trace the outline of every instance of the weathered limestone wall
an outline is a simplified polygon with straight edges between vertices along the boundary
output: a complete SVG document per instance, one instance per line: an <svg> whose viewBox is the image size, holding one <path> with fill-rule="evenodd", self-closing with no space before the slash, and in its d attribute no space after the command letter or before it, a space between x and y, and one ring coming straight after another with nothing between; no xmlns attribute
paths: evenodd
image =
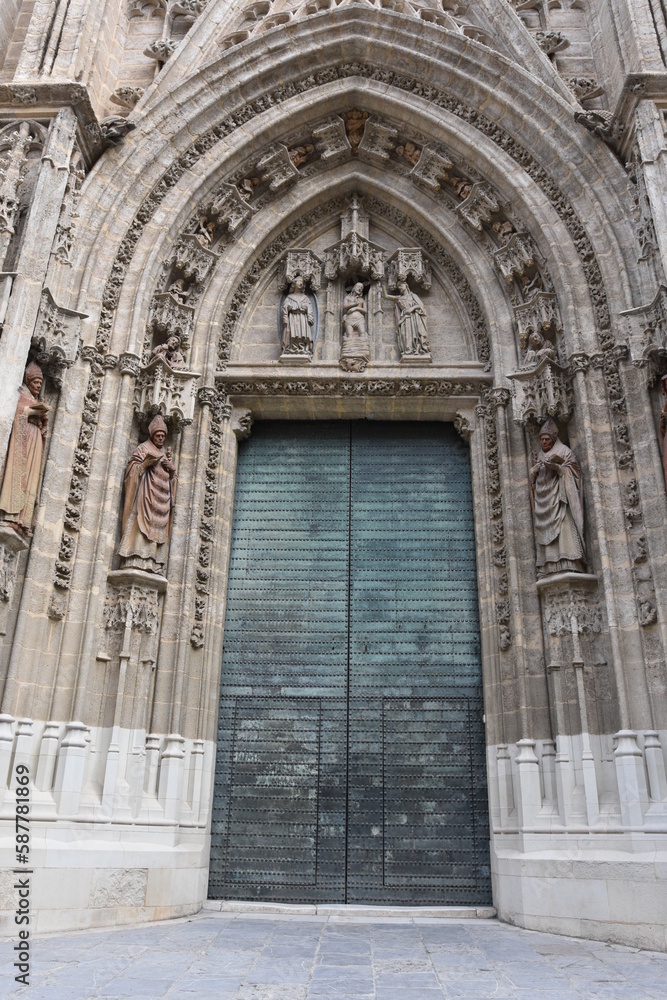
<svg viewBox="0 0 667 1000"><path fill-rule="evenodd" d="M192 2L188 16L140 3L22 5L8 59L0 76L0 362L10 388L0 410L0 452L5 452L25 362L36 357L46 374L44 397L52 408L33 538L2 528L0 777L1 817L13 816L16 763L26 761L31 769L37 930L193 913L205 897L220 672L237 447L256 419L418 419L452 421L470 446L478 565L495 904L502 918L526 926L665 948L664 916L645 902L661 894L667 863L666 797L667 499L659 442L659 380L667 369L664 66L648 3L532 6L517 13L497 0L485 0L460 17L422 2L404 14L358 5L305 17L281 2L251 22L240 4ZM529 484L539 426L549 414L582 466L587 570L537 579ZM156 410L163 414L179 481L167 562L159 572L130 566L118 556L124 471ZM317 344L289 353L280 339L280 307L298 273L320 320ZM341 367L343 298L360 277L369 306L370 362ZM393 300L401 273L425 305L429 350L401 351Z"/></svg>

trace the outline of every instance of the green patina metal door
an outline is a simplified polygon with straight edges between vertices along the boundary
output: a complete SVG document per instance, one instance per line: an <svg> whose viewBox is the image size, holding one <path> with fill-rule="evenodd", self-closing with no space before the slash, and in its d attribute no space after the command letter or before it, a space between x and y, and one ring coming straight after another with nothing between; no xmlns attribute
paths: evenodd
<svg viewBox="0 0 667 1000"><path fill-rule="evenodd" d="M490 901L488 827L478 614L469 454L450 424L339 422L258 423L239 455L223 659L209 897L314 902L482 904Z"/></svg>

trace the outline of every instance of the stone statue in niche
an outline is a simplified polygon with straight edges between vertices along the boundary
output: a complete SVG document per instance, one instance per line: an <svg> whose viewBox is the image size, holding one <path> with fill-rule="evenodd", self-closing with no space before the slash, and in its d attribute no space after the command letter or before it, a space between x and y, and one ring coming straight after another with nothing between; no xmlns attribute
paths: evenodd
<svg viewBox="0 0 667 1000"><path fill-rule="evenodd" d="M181 348L180 340L178 336L172 334L165 343L157 345L151 352L151 360L158 357L163 359L173 370L182 370L186 368L186 360Z"/></svg>
<svg viewBox="0 0 667 1000"><path fill-rule="evenodd" d="M7 456L2 473L2 485L0 491L0 522L11 528L23 537L32 538L34 512L41 478L44 443L47 428L49 407L39 396L43 382L42 369L32 361L26 369L18 400L9 441Z"/></svg>
<svg viewBox="0 0 667 1000"><path fill-rule="evenodd" d="M665 401L660 416L660 438L663 466L666 487L667 489L667 375L664 375L661 380L661 391Z"/></svg>
<svg viewBox="0 0 667 1000"><path fill-rule="evenodd" d="M177 278L169 287L167 290L180 304L186 304L190 294L190 289L186 288L184 278Z"/></svg>
<svg viewBox="0 0 667 1000"><path fill-rule="evenodd" d="M554 348L550 342L546 340L538 330L534 330L530 335L528 339L528 346L521 368L535 368L544 360L556 362L556 353Z"/></svg>
<svg viewBox="0 0 667 1000"><path fill-rule="evenodd" d="M159 574L163 572L165 567L177 485L176 469L171 460L171 450L164 447L168 429L163 418L158 415L151 422L148 429L149 439L136 448L126 467L124 482L124 501L122 517L122 533L118 553L125 566Z"/></svg>
<svg viewBox="0 0 667 1000"><path fill-rule="evenodd" d="M298 273L291 283L289 292L284 296L281 307L282 333L282 350L283 356L300 356L310 359L313 353L315 329L315 315L311 299L305 290L305 278Z"/></svg>
<svg viewBox="0 0 667 1000"><path fill-rule="evenodd" d="M411 291L406 281L399 281L397 285L398 295L392 295L385 292L385 297L395 302L395 313L398 343L402 360L418 357L422 359L426 356L430 358L430 351L426 321L426 312L421 298Z"/></svg>
<svg viewBox="0 0 667 1000"><path fill-rule="evenodd" d="M540 429L541 448L530 471L531 497L533 510L537 548L537 572L538 578L561 572L585 572L584 522L581 471L575 455L558 437L558 427L550 417Z"/></svg>
<svg viewBox="0 0 667 1000"><path fill-rule="evenodd" d="M364 286L362 282L356 282L351 289L345 296L343 302L343 318L342 323L343 335L340 359L340 364L344 371L363 372L370 360L370 340L367 328L367 304L364 294Z"/></svg>

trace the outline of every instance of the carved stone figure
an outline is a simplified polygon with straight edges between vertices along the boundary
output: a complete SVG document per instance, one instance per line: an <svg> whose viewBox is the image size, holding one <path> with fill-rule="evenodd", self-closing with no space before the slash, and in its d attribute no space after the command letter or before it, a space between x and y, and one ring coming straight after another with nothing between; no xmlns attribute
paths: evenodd
<svg viewBox="0 0 667 1000"><path fill-rule="evenodd" d="M282 349L284 354L306 355L311 356L313 350L314 312L311 300L305 290L305 281L302 275L297 275L291 283L290 290L283 300L282 307Z"/></svg>
<svg viewBox="0 0 667 1000"><path fill-rule="evenodd" d="M204 216L199 218L197 229L195 234L203 247L209 247L213 241L215 230L215 224Z"/></svg>
<svg viewBox="0 0 667 1000"><path fill-rule="evenodd" d="M663 466L664 471L666 488L667 488L667 374L661 378L661 390L665 400L662 411L660 415L660 438Z"/></svg>
<svg viewBox="0 0 667 1000"><path fill-rule="evenodd" d="M343 338L340 359L340 366L347 371L363 371L370 360L370 340L368 335L366 319L367 313L367 305L364 295L364 288L363 283L357 282L343 300Z"/></svg>
<svg viewBox="0 0 667 1000"><path fill-rule="evenodd" d="M127 120L124 116L116 115L109 115L100 122L101 137L105 147L111 147L119 145L124 141L126 135L132 130L136 129L136 123Z"/></svg>
<svg viewBox="0 0 667 1000"><path fill-rule="evenodd" d="M190 290L185 287L185 280L182 278L178 278L171 284L167 290L173 296L182 304L186 303L190 295Z"/></svg>
<svg viewBox="0 0 667 1000"><path fill-rule="evenodd" d="M19 534L28 538L32 537L33 515L40 484L44 443L47 428L49 408L46 403L38 398L43 382L42 369L32 361L26 369L16 408L0 490L0 520Z"/></svg>
<svg viewBox="0 0 667 1000"><path fill-rule="evenodd" d="M176 469L172 462L170 449L165 449L164 444L167 434L166 422L158 415L151 422L148 429L150 438L136 448L127 465L124 480L124 502L122 518L122 534L118 552L126 566L136 568L155 573L163 572L166 561L177 483Z"/></svg>
<svg viewBox="0 0 667 1000"><path fill-rule="evenodd" d="M186 368L186 360L184 355L181 350L180 339L176 336L171 336L165 343L157 345L151 352L151 359L158 357L162 358L172 369L180 370Z"/></svg>
<svg viewBox="0 0 667 1000"><path fill-rule="evenodd" d="M395 302L395 313L399 348L402 356L430 355L426 322L426 311L420 298L412 292L405 281L399 281L397 285L398 295L385 294L387 298Z"/></svg>
<svg viewBox="0 0 667 1000"><path fill-rule="evenodd" d="M298 168L306 162L314 150L314 146L311 144L307 144L295 147L288 150L290 159L295 167Z"/></svg>
<svg viewBox="0 0 667 1000"><path fill-rule="evenodd" d="M533 510L537 548L537 578L561 572L585 572L584 518L580 468L573 452L558 439L558 427L550 417L540 429L541 449L530 472L531 496Z"/></svg>
<svg viewBox="0 0 667 1000"><path fill-rule="evenodd" d="M528 342L528 346L522 366L522 368L531 368L536 367L540 364L542 360L556 361L556 353L553 347L543 336L539 331L535 330L529 335Z"/></svg>

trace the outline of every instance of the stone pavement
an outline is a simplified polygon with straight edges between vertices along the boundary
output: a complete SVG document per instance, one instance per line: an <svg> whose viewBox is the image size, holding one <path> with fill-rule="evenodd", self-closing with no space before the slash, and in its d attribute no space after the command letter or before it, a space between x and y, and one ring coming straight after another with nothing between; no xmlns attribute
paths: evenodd
<svg viewBox="0 0 667 1000"><path fill-rule="evenodd" d="M667 955L516 929L492 920L449 920L212 913L205 912L191 918L121 929L78 932L33 939L31 985L14 989L11 942L0 942L0 996L42 1000L76 1000L128 998L183 1000L390 1000L586 1000L665 1000L667 996Z"/></svg>

